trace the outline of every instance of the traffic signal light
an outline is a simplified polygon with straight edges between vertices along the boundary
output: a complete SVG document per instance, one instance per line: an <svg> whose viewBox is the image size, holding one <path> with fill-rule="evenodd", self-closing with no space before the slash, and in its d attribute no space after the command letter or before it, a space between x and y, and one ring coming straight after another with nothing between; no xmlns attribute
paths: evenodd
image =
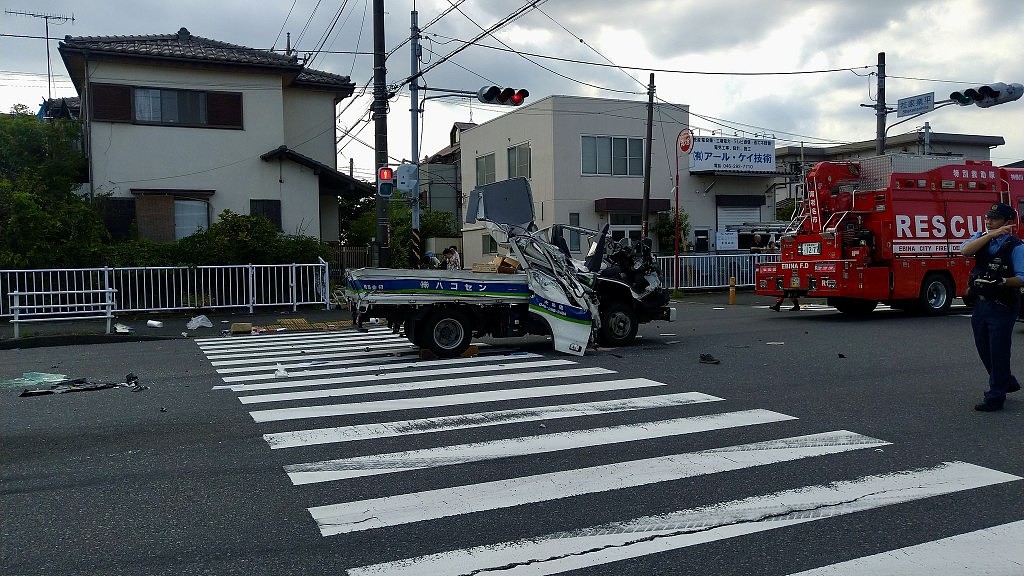
<svg viewBox="0 0 1024 576"><path fill-rule="evenodd" d="M525 89L517 89L505 87L493 86L484 86L478 92L478 100L484 103L495 104L510 106L518 106L522 104L529 95L529 91Z"/></svg>
<svg viewBox="0 0 1024 576"><path fill-rule="evenodd" d="M975 104L980 107L985 108L1019 99L1024 93L1024 85L1017 83L994 83L966 90L951 92L949 98L960 106Z"/></svg>
<svg viewBox="0 0 1024 576"><path fill-rule="evenodd" d="M395 177L394 170L390 167L386 166L378 167L377 176L377 183L378 195L382 197L390 197L394 191L395 183Z"/></svg>
<svg viewBox="0 0 1024 576"><path fill-rule="evenodd" d="M403 192L414 192L418 189L419 183L419 166L415 164L400 164L395 171L395 175L396 187Z"/></svg>

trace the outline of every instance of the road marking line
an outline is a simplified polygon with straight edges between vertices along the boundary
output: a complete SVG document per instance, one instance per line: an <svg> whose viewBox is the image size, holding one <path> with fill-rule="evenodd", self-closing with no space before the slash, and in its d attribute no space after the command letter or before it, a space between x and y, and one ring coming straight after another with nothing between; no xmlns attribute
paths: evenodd
<svg viewBox="0 0 1024 576"><path fill-rule="evenodd" d="M376 344L357 351L339 351L335 349L321 349L309 351L305 350L275 353L275 357L269 358L263 355L257 357L249 356L228 360L211 361L211 365L215 367L224 366L233 366L249 364L262 364L268 362L323 359L328 358L340 358L345 359L349 358L380 357L386 354L408 354L417 352L418 348L407 342Z"/></svg>
<svg viewBox="0 0 1024 576"><path fill-rule="evenodd" d="M350 367L344 370L345 373L350 373L370 371L397 370L411 368L422 368L426 366L455 366L487 362L497 362L516 361L520 359L543 358L538 354L531 353L517 356L477 356L465 358L456 358L433 361L423 361L407 362L403 364L383 366L369 365ZM268 365L263 368L269 372L265 374L249 374L234 376L223 377L224 382L242 382L250 380L275 380L276 365ZM289 373L289 378L295 378L336 374L338 369L322 368L318 366Z"/></svg>
<svg viewBox="0 0 1024 576"><path fill-rule="evenodd" d="M376 439L519 423L579 417L611 413L681 406L689 404L722 401L722 398L695 392L580 403L472 413L460 415L303 430L264 434L264 438L273 449Z"/></svg>
<svg viewBox="0 0 1024 576"><path fill-rule="evenodd" d="M205 352L232 349L258 349L269 346L285 346L296 343L318 343L348 341L358 341L368 339L404 337L394 333L389 330L366 333L353 332L345 333L299 333L287 334L281 333L267 334L245 340L241 340L234 337L226 337L198 345Z"/></svg>
<svg viewBox="0 0 1024 576"><path fill-rule="evenodd" d="M902 576L934 576L938 574L982 574L999 575L1024 574L1024 521L1018 521L881 553L798 573L790 576L859 576L867 574L898 574Z"/></svg>
<svg viewBox="0 0 1024 576"><path fill-rule="evenodd" d="M416 450L339 459L284 466L285 471L295 485L341 480L365 476L460 464L479 461L660 438L790 420L794 417L766 410L750 410L570 431Z"/></svg>
<svg viewBox="0 0 1024 576"><path fill-rule="evenodd" d="M244 404L337 397L359 395L466 386L491 383L507 383L511 375L504 373L490 375L441 380L433 380L339 388L335 388L295 392L242 396L238 399ZM595 367L581 368L520 373L515 375L525 379L534 380L608 374L615 374L612 370Z"/></svg>
<svg viewBox="0 0 1024 576"><path fill-rule="evenodd" d="M278 379L271 382L251 384L233 384L228 386L232 391L245 392L257 390L272 390L276 389L341 384L385 380L427 377L432 376L446 376L484 372L507 371L512 368L564 366L577 364L573 361L564 359L547 359L519 363L515 362L503 362L496 364L458 367L450 368L433 368L407 371L395 373L348 376L341 376L326 378L304 379Z"/></svg>
<svg viewBox="0 0 1024 576"><path fill-rule="evenodd" d="M409 362L415 351L411 350L383 357L373 353L373 357L358 357L340 360L326 360L319 356L311 357L304 355L293 359L304 361L295 363L283 362L275 360L266 361L258 358L252 359L257 362L265 362L259 365L224 368L217 369L218 374L247 373L258 372L268 370L275 371L278 363L287 370L306 368L338 367L401 362ZM368 356L371 354L363 352L364 356Z"/></svg>
<svg viewBox="0 0 1024 576"><path fill-rule="evenodd" d="M254 411L249 413L256 422L263 422L372 413L481 403L620 390L648 387L665 386L663 383L641 378L552 386L547 386L413 398L373 401L354 403Z"/></svg>
<svg viewBox="0 0 1024 576"><path fill-rule="evenodd" d="M383 344L399 344L412 345L407 339L391 336L376 336L371 338L347 341L298 342L284 346L267 345L250 349L229 349L214 351L203 351L208 358L219 360L233 358L257 356L293 354L301 350L308 351L322 351L363 349L367 346L373 346Z"/></svg>
<svg viewBox="0 0 1024 576"><path fill-rule="evenodd" d="M962 462L948 462L932 468L903 471L822 485L811 486L664 514L527 539L458 550L350 569L348 576L402 576L428 574L435 576L499 573L504 576L556 574L798 524L1022 479L1016 476ZM938 569L928 575L950 573ZM905 573L900 570L884 570L884 573ZM849 574L879 573L868 570Z"/></svg>
<svg viewBox="0 0 1024 576"><path fill-rule="evenodd" d="M885 445L890 443L842 430L721 448L542 474L365 500L308 508L323 536L354 532L476 512L487 511L581 495L635 487L661 482Z"/></svg>
<svg viewBox="0 0 1024 576"><path fill-rule="evenodd" d="M198 338L194 340L199 346L206 346L228 344L239 344L259 342L265 343L270 340L310 337L334 338L339 337L353 337L377 334L393 334L392 330L387 328L373 328L365 332L349 329L326 333L316 332L300 332L294 331L274 332L258 335L233 335L229 337L218 337Z"/></svg>

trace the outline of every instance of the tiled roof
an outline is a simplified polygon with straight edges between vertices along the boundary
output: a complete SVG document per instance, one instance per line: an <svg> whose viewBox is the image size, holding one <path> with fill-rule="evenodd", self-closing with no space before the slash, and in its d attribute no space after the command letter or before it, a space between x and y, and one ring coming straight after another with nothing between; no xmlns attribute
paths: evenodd
<svg viewBox="0 0 1024 576"><path fill-rule="evenodd" d="M276 68L286 72L297 74L295 81L309 85L340 88L351 90L353 85L349 77L305 68L298 60L296 55L286 55L267 50L246 47L192 35L186 28L181 28L176 34L157 35L85 37L66 37L59 47L62 53L71 52L87 52L92 55L101 55L168 60L183 62Z"/></svg>
<svg viewBox="0 0 1024 576"><path fill-rule="evenodd" d="M66 36L61 48L85 50L95 53L105 53L182 60L301 68L295 55L289 56L269 51L250 48L194 36L186 28L182 28L176 34L158 35L87 37L76 37Z"/></svg>

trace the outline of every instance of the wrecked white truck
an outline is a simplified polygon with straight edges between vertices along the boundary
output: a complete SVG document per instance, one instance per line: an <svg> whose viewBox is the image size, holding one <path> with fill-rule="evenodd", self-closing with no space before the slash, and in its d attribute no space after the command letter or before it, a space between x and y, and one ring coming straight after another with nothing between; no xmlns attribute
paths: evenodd
<svg viewBox="0 0 1024 576"><path fill-rule="evenodd" d="M469 196L466 223L482 222L499 245L507 248L509 261L518 265L508 273L444 270L361 268L346 272L345 296L357 326L371 317L383 318L394 331L403 333L412 343L441 357L457 357L468 348L473 337L489 336L497 338L520 337L532 334L552 336L555 350L581 356L592 341L605 346L621 346L633 343L639 324L657 320L675 321L676 309L668 306L669 295L648 241L634 245L626 238L616 241L610 238L607 225L600 231L559 224L544 230L537 230L529 182L524 178L515 178L475 188ZM564 234L572 231L590 239L590 252L583 262L572 258Z"/></svg>

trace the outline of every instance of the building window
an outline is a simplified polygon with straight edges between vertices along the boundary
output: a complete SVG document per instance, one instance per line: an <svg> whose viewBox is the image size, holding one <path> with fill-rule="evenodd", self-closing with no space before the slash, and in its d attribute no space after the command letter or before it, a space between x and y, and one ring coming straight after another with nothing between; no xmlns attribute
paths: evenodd
<svg viewBox="0 0 1024 576"><path fill-rule="evenodd" d="M203 200L188 200L176 199L174 202L174 215L175 237L176 240L190 236L209 227L209 216L208 203Z"/></svg>
<svg viewBox="0 0 1024 576"><path fill-rule="evenodd" d="M250 215L257 215L265 217L269 221L281 232L282 228L281 200L273 199L250 199Z"/></svg>
<svg viewBox="0 0 1024 576"><path fill-rule="evenodd" d="M643 176L643 156L644 144L643 139L639 138L599 136L581 136L581 173L587 175Z"/></svg>
<svg viewBox="0 0 1024 576"><path fill-rule="evenodd" d="M508 178L514 178L518 177L531 178L531 151L529 143L524 143L519 145L508 148Z"/></svg>
<svg viewBox="0 0 1024 576"><path fill-rule="evenodd" d="M214 194L214 190L133 189L135 220L139 236L157 242L169 242L189 236L200 230L208 229L210 222L210 211L208 198Z"/></svg>
<svg viewBox="0 0 1024 576"><path fill-rule="evenodd" d="M580 233L575 231L569 231L569 248L571 252L580 252ZM580 213L569 213L569 218L568 223L573 226L580 226Z"/></svg>
<svg viewBox="0 0 1024 576"><path fill-rule="evenodd" d="M613 240L619 240L627 236L634 243L639 242L641 238L642 226L642 217L638 214L613 213L609 215L609 230Z"/></svg>
<svg viewBox="0 0 1024 576"><path fill-rule="evenodd" d="M498 253L498 245L494 238L489 234L482 234L482 255L486 256Z"/></svg>
<svg viewBox="0 0 1024 576"><path fill-rule="evenodd" d="M492 154L481 156L476 159L476 185L480 186L496 182L495 159L493 152Z"/></svg>
<svg viewBox="0 0 1024 576"><path fill-rule="evenodd" d="M242 94L238 93L185 90L100 84L93 84L91 93L93 120L103 121L200 127L242 128Z"/></svg>
<svg viewBox="0 0 1024 576"><path fill-rule="evenodd" d="M206 94L202 92L145 88L136 88L134 92L135 114L135 120L141 122L153 122L166 124L207 125Z"/></svg>

